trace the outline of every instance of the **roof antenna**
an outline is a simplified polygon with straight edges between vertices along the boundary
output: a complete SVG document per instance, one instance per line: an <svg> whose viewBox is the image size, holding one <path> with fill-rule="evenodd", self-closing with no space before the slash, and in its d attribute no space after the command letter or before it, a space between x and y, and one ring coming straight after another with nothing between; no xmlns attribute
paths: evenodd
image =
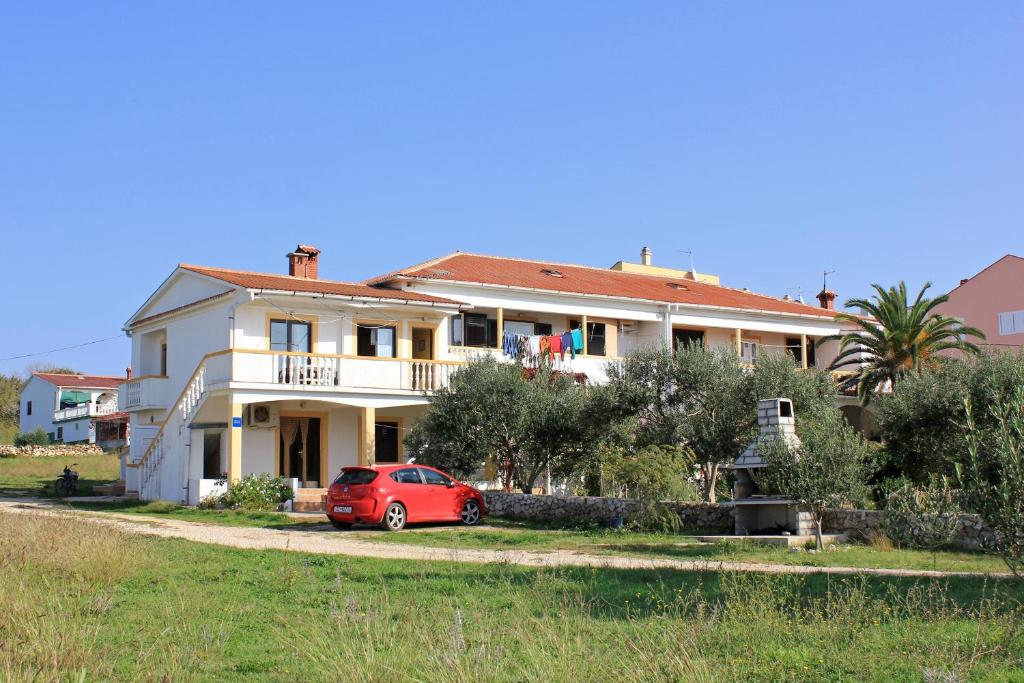
<svg viewBox="0 0 1024 683"><path fill-rule="evenodd" d="M802 295L802 287L798 286L795 286L786 288L786 292L794 292L795 294L796 300L803 304L805 302Z"/></svg>
<svg viewBox="0 0 1024 683"><path fill-rule="evenodd" d="M823 271L823 284L822 291L827 291L827 279L828 275L833 274L837 271L835 270L828 271Z"/></svg>
<svg viewBox="0 0 1024 683"><path fill-rule="evenodd" d="M694 254L692 250L677 250L681 253L687 254L689 257L690 265L690 269L691 273L696 273L694 263Z"/></svg>

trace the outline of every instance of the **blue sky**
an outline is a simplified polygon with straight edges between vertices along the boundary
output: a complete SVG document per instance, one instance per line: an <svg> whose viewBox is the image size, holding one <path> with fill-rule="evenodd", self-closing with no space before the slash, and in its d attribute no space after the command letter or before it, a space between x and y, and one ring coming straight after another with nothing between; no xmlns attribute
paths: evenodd
<svg viewBox="0 0 1024 683"><path fill-rule="evenodd" d="M270 271L283 271L286 251L300 241L322 247L322 276L356 280L457 249L605 266L650 244L657 264L686 266L692 248L698 269L720 274L724 283L779 295L796 286L812 298L826 268L841 299L867 294L869 282L930 281L942 292L1007 252L1024 253L1024 40L1024 5L1017 3L638 3L124 3L6 3L0 13L0 283L9 303L0 341L0 358L110 337L179 261ZM20 370L33 361L69 364L85 371L115 373L129 363L126 339L40 357L0 361L0 373Z"/></svg>

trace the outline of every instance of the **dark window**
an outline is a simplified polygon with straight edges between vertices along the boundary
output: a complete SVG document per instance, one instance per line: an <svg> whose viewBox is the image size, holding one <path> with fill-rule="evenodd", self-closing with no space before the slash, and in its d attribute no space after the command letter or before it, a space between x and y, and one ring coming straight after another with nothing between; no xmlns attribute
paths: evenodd
<svg viewBox="0 0 1024 683"><path fill-rule="evenodd" d="M271 327L270 350L300 353L311 353L311 324L307 322L291 320L271 320Z"/></svg>
<svg viewBox="0 0 1024 683"><path fill-rule="evenodd" d="M397 422L376 422L375 427L375 461L379 463L399 463L399 426Z"/></svg>
<svg viewBox="0 0 1024 683"><path fill-rule="evenodd" d="M396 341L396 328L392 326L365 326L359 325L357 332L357 355L362 356L392 358L396 357L397 346Z"/></svg>
<svg viewBox="0 0 1024 683"><path fill-rule="evenodd" d="M815 351L815 344L814 340L809 338L807 344L807 363L808 367L815 367L816 360Z"/></svg>
<svg viewBox="0 0 1024 683"><path fill-rule="evenodd" d="M698 345L703 346L704 342L704 332L700 330L673 329L673 348L678 348L693 345Z"/></svg>
<svg viewBox="0 0 1024 683"><path fill-rule="evenodd" d="M534 324L534 334L538 335L549 336L552 334L552 325L549 323L541 323L539 322Z"/></svg>
<svg viewBox="0 0 1024 683"><path fill-rule="evenodd" d="M28 415L32 415L32 401L30 400L31 401L27 401L26 410L26 414Z"/></svg>
<svg viewBox="0 0 1024 683"><path fill-rule="evenodd" d="M57 430L57 437L56 437L58 441L62 441L63 439L63 427L58 427Z"/></svg>
<svg viewBox="0 0 1024 683"><path fill-rule="evenodd" d="M803 351L800 337L786 338L785 343L787 351L790 353L798 364L802 363ZM814 341L808 337L807 344L807 367L814 367L815 359L815 348Z"/></svg>
<svg viewBox="0 0 1024 683"><path fill-rule="evenodd" d="M204 448L203 453L203 478L208 479L216 479L220 478L223 472L221 465L221 438L222 432L218 431L208 431L204 432L203 439Z"/></svg>
<svg viewBox="0 0 1024 683"><path fill-rule="evenodd" d="M354 468L352 469L345 469L336 479L334 483L338 484L361 485L369 484L375 480L379 473L369 469Z"/></svg>
<svg viewBox="0 0 1024 683"><path fill-rule="evenodd" d="M428 485L436 485L447 486L450 479L447 477L436 471L424 468L420 468L420 472L425 481Z"/></svg>
<svg viewBox="0 0 1024 683"><path fill-rule="evenodd" d="M167 376L167 343L162 341L160 352L161 353L160 360L160 376Z"/></svg>
<svg viewBox="0 0 1024 683"><path fill-rule="evenodd" d="M606 325L603 323L593 323L587 322L587 351L588 355L601 356L606 356L606 340L605 335Z"/></svg>
<svg viewBox="0 0 1024 683"><path fill-rule="evenodd" d="M391 473L390 477L398 483L411 484L419 484L423 483L418 472L418 468L405 468Z"/></svg>
<svg viewBox="0 0 1024 683"><path fill-rule="evenodd" d="M488 346L488 320L485 314L468 313L464 315L464 345L468 347L484 347Z"/></svg>

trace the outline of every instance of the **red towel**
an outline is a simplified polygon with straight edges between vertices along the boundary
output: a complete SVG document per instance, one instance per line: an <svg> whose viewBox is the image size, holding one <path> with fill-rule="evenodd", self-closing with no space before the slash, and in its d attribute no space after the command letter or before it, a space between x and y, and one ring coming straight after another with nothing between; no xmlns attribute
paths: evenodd
<svg viewBox="0 0 1024 683"><path fill-rule="evenodd" d="M550 359L554 361L556 355L561 357L563 349L562 346L562 340L560 336L550 336L549 341Z"/></svg>

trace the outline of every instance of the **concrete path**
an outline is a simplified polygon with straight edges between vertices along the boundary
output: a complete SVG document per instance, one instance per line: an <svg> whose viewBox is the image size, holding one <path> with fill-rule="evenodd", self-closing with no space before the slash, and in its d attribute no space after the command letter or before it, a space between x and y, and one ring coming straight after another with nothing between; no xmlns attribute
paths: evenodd
<svg viewBox="0 0 1024 683"><path fill-rule="evenodd" d="M507 550L428 547L396 543L382 543L358 539L346 532L331 529L305 530L238 527L184 521L145 515L75 510L59 507L53 502L0 500L0 512L38 515L71 516L95 523L113 526L135 533L247 549L269 549L345 556L428 561L451 561L477 563L502 563L538 567L569 566L623 569L672 569L684 571L756 572L783 574L809 574L894 576L903 577L973 577L1010 578L1010 573L955 572L901 569L869 569L849 567L821 567L747 562L645 558L616 555L594 555L561 550L547 552Z"/></svg>

